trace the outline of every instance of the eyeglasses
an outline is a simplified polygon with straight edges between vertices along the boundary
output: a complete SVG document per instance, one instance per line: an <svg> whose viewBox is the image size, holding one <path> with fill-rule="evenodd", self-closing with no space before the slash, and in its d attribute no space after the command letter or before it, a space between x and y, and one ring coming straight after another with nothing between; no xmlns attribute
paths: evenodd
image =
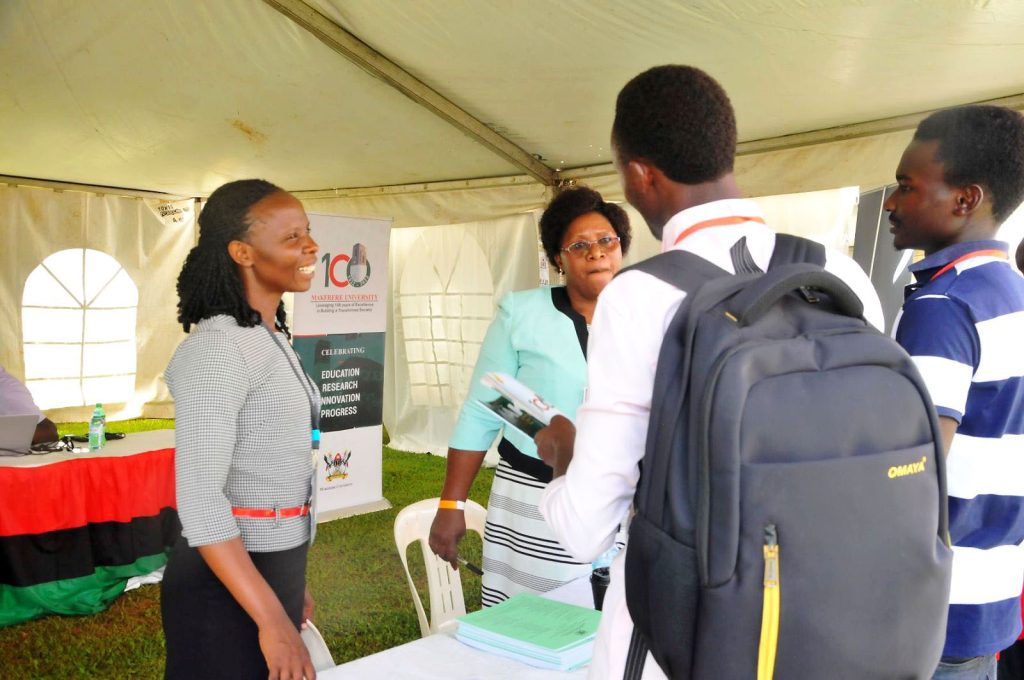
<svg viewBox="0 0 1024 680"><path fill-rule="evenodd" d="M572 243L560 250L578 257L581 257L588 253L592 246L596 244L600 248L601 252L608 252L618 248L620 238L616 236L606 236L593 241L580 240Z"/></svg>

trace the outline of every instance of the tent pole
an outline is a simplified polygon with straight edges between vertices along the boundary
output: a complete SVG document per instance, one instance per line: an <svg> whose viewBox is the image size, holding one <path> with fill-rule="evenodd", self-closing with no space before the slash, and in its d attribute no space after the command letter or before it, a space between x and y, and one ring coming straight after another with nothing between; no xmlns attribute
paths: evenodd
<svg viewBox="0 0 1024 680"><path fill-rule="evenodd" d="M6 184L12 186L21 186L52 189L58 191L77 191L87 193L103 194L127 197L147 198L170 201L186 200L193 197L181 196L159 192L128 188L97 185L15 176L0 175L0 184Z"/></svg>
<svg viewBox="0 0 1024 680"><path fill-rule="evenodd" d="M747 155L816 145L915 129L924 118L941 109L935 109L915 113L852 124L739 143L737 147L737 155ZM1016 95L970 103L975 104L1000 106L1016 110L1024 110L1024 93Z"/></svg>

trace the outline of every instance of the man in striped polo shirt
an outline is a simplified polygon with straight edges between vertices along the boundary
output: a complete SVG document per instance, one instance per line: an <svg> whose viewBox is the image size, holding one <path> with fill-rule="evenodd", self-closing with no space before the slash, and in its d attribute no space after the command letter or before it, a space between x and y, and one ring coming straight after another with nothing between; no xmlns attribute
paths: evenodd
<svg viewBox="0 0 1024 680"><path fill-rule="evenodd" d="M950 533L954 555L946 644L935 678L995 679L995 654L1013 643L1021 629L1020 597L1024 578L1024 394L1024 353L1019 349L1024 332L1024 279L1011 268L1006 243L994 240L998 227L1024 198L1024 117L1012 110L991 106L968 106L936 112L921 122L895 173L899 188L886 200L896 249L923 249L925 258L910 267L914 275L894 335L913 357L926 382L937 410L947 455Z"/></svg>

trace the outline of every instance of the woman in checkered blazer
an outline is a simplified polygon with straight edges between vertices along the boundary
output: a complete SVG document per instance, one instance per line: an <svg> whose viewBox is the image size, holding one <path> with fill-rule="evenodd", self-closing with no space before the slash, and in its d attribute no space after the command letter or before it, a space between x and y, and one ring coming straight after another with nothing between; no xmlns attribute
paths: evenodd
<svg viewBox="0 0 1024 680"><path fill-rule="evenodd" d="M314 678L315 672L299 635L300 625L312 614L312 600L305 586L305 565L311 530L311 434L319 409L319 395L288 343L289 333L281 300L283 293L305 291L311 286L318 250L300 201L262 179L228 183L213 192L199 217L200 240L185 262L178 280L179 319L189 336L179 345L165 373L176 407L176 491L182 534L168 561L162 586L162 612L167 654L165 678Z"/></svg>

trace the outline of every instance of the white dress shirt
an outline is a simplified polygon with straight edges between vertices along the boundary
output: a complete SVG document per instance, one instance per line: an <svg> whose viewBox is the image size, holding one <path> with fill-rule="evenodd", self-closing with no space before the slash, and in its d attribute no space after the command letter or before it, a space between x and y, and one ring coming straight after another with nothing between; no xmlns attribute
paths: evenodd
<svg viewBox="0 0 1024 680"><path fill-rule="evenodd" d="M594 314L588 348L588 390L577 416L574 458L565 475L550 482L539 508L563 546L579 560L592 560L611 545L620 522L631 504L639 478L639 463L644 454L655 371L664 333L686 293L642 271L629 271L616 278L602 291ZM775 245L775 233L762 223L763 217L755 202L736 199L711 202L679 212L664 227L661 250L679 249L689 251L734 274L730 248L745 235L750 253L759 268L766 271ZM625 601L624 581L625 549L614 560L589 678L621 678L633 627ZM863 301L867 320L879 329L884 325L880 301L867 276L850 257L829 250L824 268L844 280ZM691 226L726 217L745 217L753 220L695 230L677 244L676 239ZM666 677L649 654L644 669L644 679Z"/></svg>

